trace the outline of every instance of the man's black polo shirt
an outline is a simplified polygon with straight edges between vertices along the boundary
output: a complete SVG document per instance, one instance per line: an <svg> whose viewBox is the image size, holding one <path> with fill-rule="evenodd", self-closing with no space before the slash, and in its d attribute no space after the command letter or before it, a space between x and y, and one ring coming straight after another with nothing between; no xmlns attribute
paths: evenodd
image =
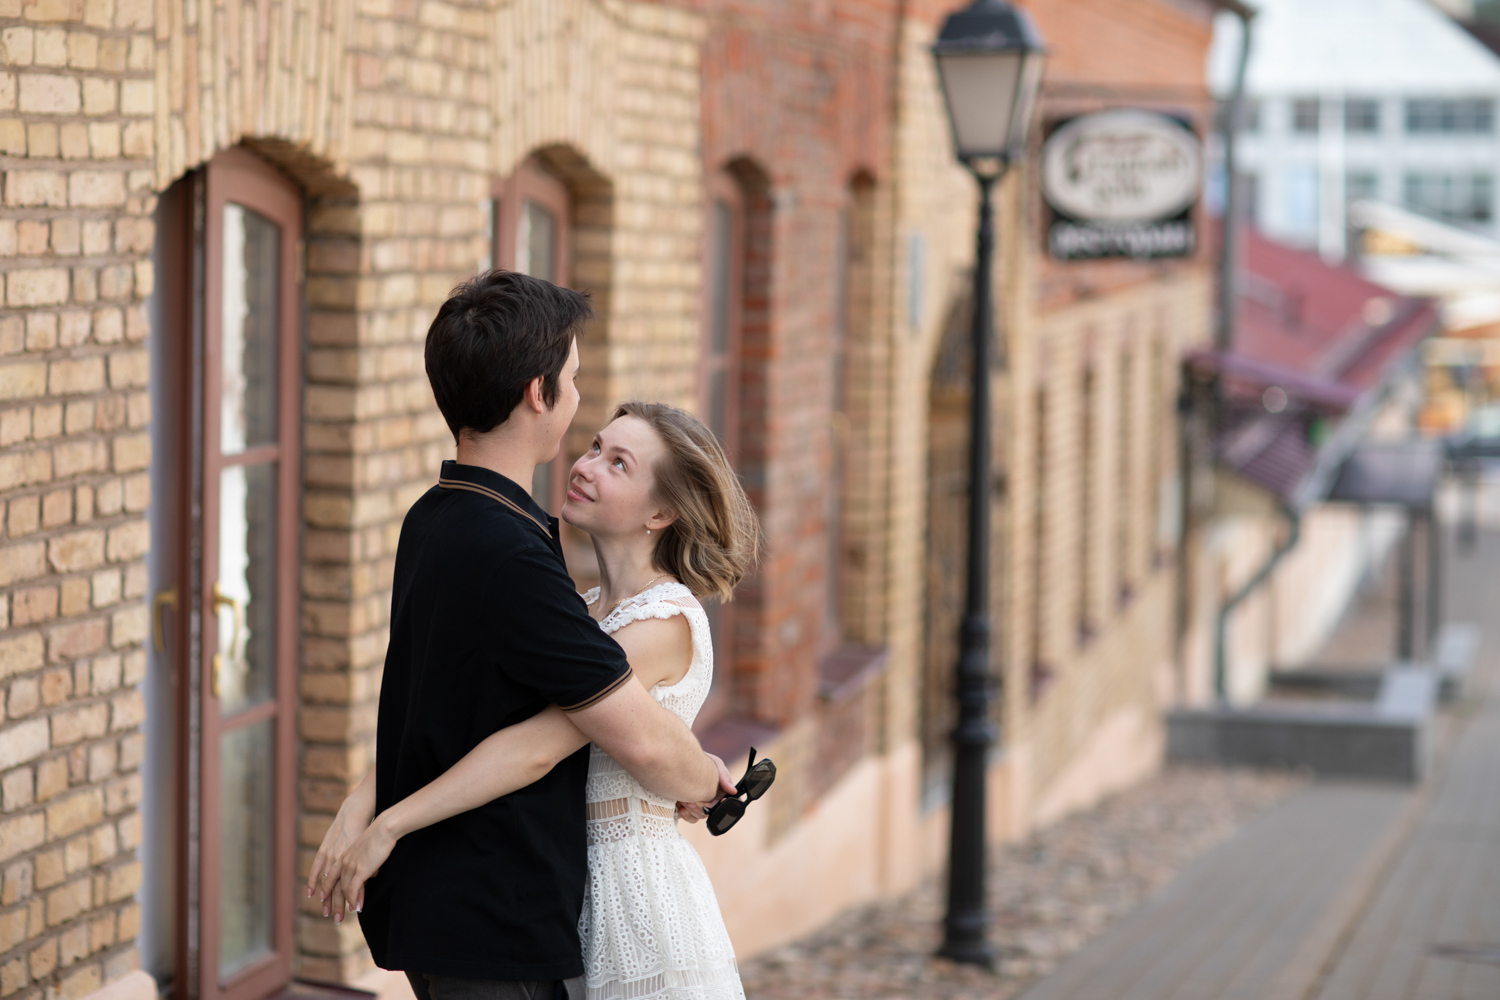
<svg viewBox="0 0 1500 1000"><path fill-rule="evenodd" d="M376 808L381 811L435 779L496 730L525 720L552 703L567 709L583 708L630 682L630 668L622 649L593 622L566 571L555 524L517 484L487 469L444 462L440 481L415 504L404 519L395 564L390 639L380 696L377 738ZM531 786L402 838L367 890L360 922L376 963L386 969L498 980L551 980L583 973L578 925L587 869L584 792L589 755L584 747Z"/></svg>

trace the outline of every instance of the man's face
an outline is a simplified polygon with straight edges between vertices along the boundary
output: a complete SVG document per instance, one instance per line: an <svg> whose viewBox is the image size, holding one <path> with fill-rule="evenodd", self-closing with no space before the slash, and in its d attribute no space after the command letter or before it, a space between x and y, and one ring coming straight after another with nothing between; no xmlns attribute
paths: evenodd
<svg viewBox="0 0 1500 1000"><path fill-rule="evenodd" d="M562 439L576 414L581 399L575 382L581 365L576 337L571 344L568 357L559 376L556 401L542 422L549 436L550 448L540 462L545 462L555 458L560 450Z"/></svg>

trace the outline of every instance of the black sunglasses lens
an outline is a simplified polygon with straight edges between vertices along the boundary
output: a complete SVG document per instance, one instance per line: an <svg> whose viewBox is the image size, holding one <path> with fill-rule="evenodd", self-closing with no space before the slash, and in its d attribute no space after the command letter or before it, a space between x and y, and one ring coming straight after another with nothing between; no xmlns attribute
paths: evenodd
<svg viewBox="0 0 1500 1000"><path fill-rule="evenodd" d="M771 787L776 775L775 765L770 760L764 760L751 769L742 783L744 791L752 801L762 796Z"/></svg>
<svg viewBox="0 0 1500 1000"><path fill-rule="evenodd" d="M707 819L707 825L711 834L718 836L728 831L745 813L745 803L735 798L726 798L711 810Z"/></svg>

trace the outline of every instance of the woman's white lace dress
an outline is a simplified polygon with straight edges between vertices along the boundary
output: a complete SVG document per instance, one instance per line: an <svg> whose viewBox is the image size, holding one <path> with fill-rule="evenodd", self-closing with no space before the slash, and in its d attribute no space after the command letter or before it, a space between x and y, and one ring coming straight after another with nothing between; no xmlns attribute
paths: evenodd
<svg viewBox="0 0 1500 1000"><path fill-rule="evenodd" d="M676 830L675 803L647 791L605 752L593 746L587 785L589 878L580 921L588 1000L740 1000L744 997L732 948L710 881L696 851ZM709 623L704 610L683 584L668 581L622 602L599 623L610 634L634 621L683 615L691 629L693 653L688 673L674 685L658 685L651 692L658 702L691 725L709 692L712 678L712 648ZM591 607L599 597L597 587L584 595Z"/></svg>

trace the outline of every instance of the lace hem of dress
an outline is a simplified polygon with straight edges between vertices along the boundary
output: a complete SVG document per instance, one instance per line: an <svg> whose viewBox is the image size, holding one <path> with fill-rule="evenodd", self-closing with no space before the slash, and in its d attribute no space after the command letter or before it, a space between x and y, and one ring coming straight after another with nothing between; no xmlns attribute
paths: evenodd
<svg viewBox="0 0 1500 1000"><path fill-rule="evenodd" d="M665 970L645 978L627 981L611 980L597 984L590 982L585 983L587 1000L694 1000L743 1000L744 996L736 966L732 964L716 968L691 970Z"/></svg>

